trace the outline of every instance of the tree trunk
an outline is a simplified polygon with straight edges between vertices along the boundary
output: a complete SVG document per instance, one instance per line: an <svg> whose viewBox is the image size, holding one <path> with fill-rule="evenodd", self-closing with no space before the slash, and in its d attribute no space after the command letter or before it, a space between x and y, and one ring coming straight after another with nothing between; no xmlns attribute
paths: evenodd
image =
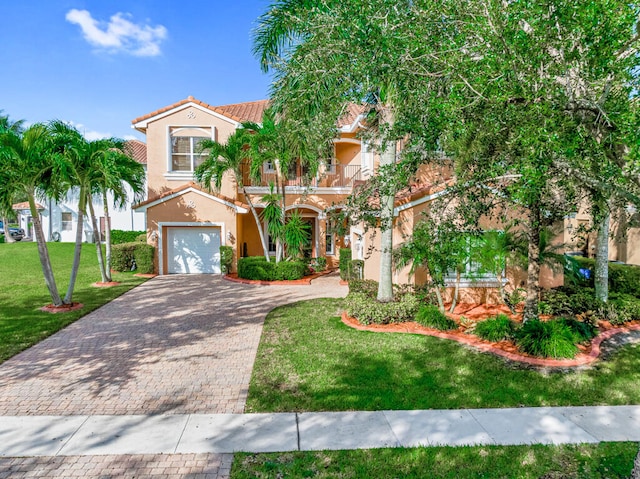
<svg viewBox="0 0 640 479"><path fill-rule="evenodd" d="M393 219L395 195L395 189L392 185L393 178L387 178L385 182L383 194L380 199L381 203L380 221L381 235L381 250L380 263L379 284L377 297L378 301L385 302L393 301L392 259L393 237ZM381 153L380 164L380 168L394 164L396 159L396 141L391 141ZM382 116L389 128L393 126L394 120L393 113L390 107L383 107Z"/></svg>
<svg viewBox="0 0 640 479"><path fill-rule="evenodd" d="M609 239L610 215L608 211L602 219L598 227L597 236L597 246L595 264L595 276L594 280L595 288L595 294L597 299L604 302L608 302L608 247Z"/></svg>
<svg viewBox="0 0 640 479"><path fill-rule="evenodd" d="M70 276L70 280L67 291L63 300L65 304L72 304L72 297L79 268L82 248L82 241L84 218L84 212L86 208L86 194L85 190L82 186L79 193L80 195L78 210L77 228L74 252L74 258Z"/></svg>
<svg viewBox="0 0 640 479"><path fill-rule="evenodd" d="M640 449L639 449L634 461L634 466L631 472L630 479L640 479Z"/></svg>
<svg viewBox="0 0 640 479"><path fill-rule="evenodd" d="M528 252L527 287L526 299L523 318L523 322L538 318L538 306L540 287L539 283L540 269L540 230L541 226L540 217L540 211L538 207L534 205L530 213Z"/></svg>
<svg viewBox="0 0 640 479"><path fill-rule="evenodd" d="M261 242L265 258L268 262L270 260L267 241L266 240L262 226L262 225L256 210L243 185L242 189L246 200L250 208L250 210L255 220Z"/></svg>
<svg viewBox="0 0 640 479"><path fill-rule="evenodd" d="M111 236L110 217L108 205L108 199L106 189L103 192L103 206L105 222L105 247L106 253L105 268L105 272L107 281L112 281L111 270L111 254L112 250L111 246Z"/></svg>
<svg viewBox="0 0 640 479"><path fill-rule="evenodd" d="M14 243L16 242L11 235L9 229L9 225L6 216L3 216L4 233L5 243Z"/></svg>
<svg viewBox="0 0 640 479"><path fill-rule="evenodd" d="M93 235L96 246L98 263L100 271L101 276L101 280L104 284L109 281L105 272L105 264L102 249L100 234L91 197L89 195L88 201L89 211L93 229Z"/></svg>
<svg viewBox="0 0 640 479"><path fill-rule="evenodd" d="M61 306L63 302L58 291L50 260L49 254L42 228L42 224L37 209L34 195L31 192L28 197L33 224L34 233L36 239L38 252L45 281L47 287L54 306Z"/></svg>
<svg viewBox="0 0 640 479"><path fill-rule="evenodd" d="M453 313L459 296L459 289L461 278L461 274L459 270L460 269L456 269L456 281L451 305L449 311L451 313Z"/></svg>

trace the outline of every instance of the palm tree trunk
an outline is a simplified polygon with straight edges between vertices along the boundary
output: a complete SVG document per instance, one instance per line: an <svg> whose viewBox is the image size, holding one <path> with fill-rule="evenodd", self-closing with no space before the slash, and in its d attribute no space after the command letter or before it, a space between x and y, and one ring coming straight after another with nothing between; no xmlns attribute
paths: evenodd
<svg viewBox="0 0 640 479"><path fill-rule="evenodd" d="M243 185L242 190L244 195L250 208L250 210L255 220L263 250L264 254L266 260L269 261L269 255L268 246L260 220L256 210L249 196L246 191L245 187Z"/></svg>
<svg viewBox="0 0 640 479"><path fill-rule="evenodd" d="M72 297L79 268L82 248L82 240L84 220L84 212L86 208L86 193L84 187L80 187L80 196L78 210L77 228L74 252L74 258L70 276L70 280L67 291L63 300L65 304L72 304Z"/></svg>
<svg viewBox="0 0 640 479"><path fill-rule="evenodd" d="M9 229L9 225L6 216L3 216L4 233L5 243L15 243L15 241L11 235Z"/></svg>
<svg viewBox="0 0 640 479"><path fill-rule="evenodd" d="M107 194L106 190L103 190L103 203L105 223L105 241L106 251L105 272L107 281L112 281L111 270L111 254L112 250L111 246L111 235L110 218L109 211Z"/></svg>
<svg viewBox="0 0 640 479"><path fill-rule="evenodd" d="M90 218L92 223L94 241L96 245L97 255L98 262L101 275L101 281L104 283L108 282L108 280L105 271L105 264L102 250L102 246L100 237L100 233L97 222L94 209L93 202L90 195L87 202L89 207Z"/></svg>
<svg viewBox="0 0 640 479"><path fill-rule="evenodd" d="M541 213L539 207L533 206L530 213L528 251L527 286L526 301L523 316L523 322L538 318L538 305L540 288L539 284L540 268L540 225Z"/></svg>
<svg viewBox="0 0 640 479"><path fill-rule="evenodd" d="M601 301L608 302L608 249L610 222L610 215L608 211L602 219L599 225L597 233L597 247L595 265L595 276L594 281L596 298Z"/></svg>
<svg viewBox="0 0 640 479"><path fill-rule="evenodd" d="M634 461L634 466L631 472L630 479L640 479L640 447Z"/></svg>
<svg viewBox="0 0 640 479"><path fill-rule="evenodd" d="M63 302L58 291L50 260L49 254L42 228L42 224L36 206L35 198L32 192L28 196L28 200L32 218L35 237L36 239L38 252L45 281L54 306L61 306Z"/></svg>

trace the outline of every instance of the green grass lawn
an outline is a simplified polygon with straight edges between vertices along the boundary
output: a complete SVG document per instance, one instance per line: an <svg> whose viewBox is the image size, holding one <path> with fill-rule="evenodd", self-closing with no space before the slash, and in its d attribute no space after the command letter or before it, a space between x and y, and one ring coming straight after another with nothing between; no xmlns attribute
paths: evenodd
<svg viewBox="0 0 640 479"><path fill-rule="evenodd" d="M29 347L111 300L145 281L145 279L136 277L131 273L115 273L112 278L122 284L111 288L95 288L90 285L101 280L98 266L95 244L84 244L73 300L85 304L81 310L65 313L52 314L39 311L40 307L52 303L45 284L37 251L37 245L33 242L20 242L12 244L0 243L0 362ZM73 243L48 243L53 269L61 296L65 295L73 260Z"/></svg>
<svg viewBox="0 0 640 479"><path fill-rule="evenodd" d="M251 381L247 406L247 412L376 410L487 408L495 407L640 404L640 345L623 347L606 361L600 361L590 369L545 373L508 362L496 356L475 351L456 342L420 335L379 333L356 331L344 325L337 316L342 309L340 300L322 299L280 307L271 312L266 320Z"/></svg>
<svg viewBox="0 0 640 479"><path fill-rule="evenodd" d="M638 446L634 443L602 443L597 445L563 446L522 446L445 447L398 449L388 449L260 454L236 454L231 471L231 479L265 478L339 478L343 479L380 478L422 478L474 479L481 478L504 479L565 479L628 478Z"/></svg>

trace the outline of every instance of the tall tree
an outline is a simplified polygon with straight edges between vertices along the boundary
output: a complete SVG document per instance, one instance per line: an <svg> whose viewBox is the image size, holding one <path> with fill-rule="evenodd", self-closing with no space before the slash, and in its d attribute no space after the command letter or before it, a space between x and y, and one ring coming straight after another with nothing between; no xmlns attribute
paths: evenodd
<svg viewBox="0 0 640 479"><path fill-rule="evenodd" d="M109 201L110 195L116 208L121 208L131 200L136 201L144 194L145 174L144 167L134 159L128 143L124 140L116 138L110 138L96 141L93 147L92 159L94 171L91 183L91 190L88 197L88 204L91 215L95 240L103 281L111 281L111 233ZM103 215L105 219L105 235L106 257L104 262L100 260L102 253L100 230L93 209L93 195L98 195L101 199L103 207Z"/></svg>
<svg viewBox="0 0 640 479"><path fill-rule="evenodd" d="M194 175L197 181L207 187L220 191L224 176L229 172L233 173L236 182L249 206L257 228L265 258L269 261L269 251L261 221L249 194L246 189L243 177L244 173L243 167L250 158L250 140L251 134L249 130L242 128L235 131L227 140L226 145L213 140L207 139L200 143L200 148L209 154L203 163L196 168ZM262 167L262 163L258 163L257 167ZM255 174L256 168L253 168Z"/></svg>
<svg viewBox="0 0 640 479"><path fill-rule="evenodd" d="M10 129L0 132L0 185L0 202L6 204L12 201L15 194L20 193L27 196L33 222L33 226L45 282L54 305L59 306L64 303L58 291L40 218L36 205L36 197L48 193L48 189L52 186L53 173L55 169L56 156L50 130L43 124L35 124L26 128L23 132Z"/></svg>
<svg viewBox="0 0 640 479"><path fill-rule="evenodd" d="M11 194L3 195L5 198L4 204L0 204L0 218L2 219L5 230L4 238L6 243L14 243L15 241L8 231L8 217L13 216L13 212L11 208L15 198L17 197ZM2 114L3 110L0 110L0 132L8 132L12 131L16 133L21 133L23 130L23 120L13 121L7 116ZM12 188L11 183L4 182L3 188Z"/></svg>
<svg viewBox="0 0 640 479"><path fill-rule="evenodd" d="M328 139L336 138L336 121L342 117L352 103L368 105L371 112L369 134L378 151L382 168L396 164L398 140L406 135L403 107L415 101L405 73L410 72L409 78L415 81L416 73L411 67L398 68L412 50L414 35L412 28L421 28L414 20L415 3L407 0L358 1L354 0L341 1L325 0L317 2L302 0L283 0L273 3L260 19L254 38L254 47L264 71L275 70L276 81L273 93L274 106L287 117L300 120L300 125L308 129L306 134ZM378 300L389 301L393 299L392 280L393 211L395 192L399 187L390 181L382 190L379 200L381 204L378 224L381 232L381 261ZM422 64L420 74L423 85L419 91L425 91L424 84L429 77ZM425 51L424 45L418 45L418 56ZM303 119L313 119L314 124L311 128Z"/></svg>

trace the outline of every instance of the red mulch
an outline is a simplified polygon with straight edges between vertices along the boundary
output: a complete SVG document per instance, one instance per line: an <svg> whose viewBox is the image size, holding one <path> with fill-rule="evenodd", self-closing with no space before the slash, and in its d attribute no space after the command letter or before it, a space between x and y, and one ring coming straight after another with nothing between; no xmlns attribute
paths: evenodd
<svg viewBox="0 0 640 479"><path fill-rule="evenodd" d="M84 304L80 303L72 303L70 304L65 304L58 306L52 305L54 304L49 304L43 307L39 308L41 311L55 314L56 313L61 313L73 311L78 310L84 307Z"/></svg>
<svg viewBox="0 0 640 479"><path fill-rule="evenodd" d="M628 332L632 330L640 330L640 321L626 322L624 327L616 327L607 322L602 322L598 324L600 332L588 345L577 345L580 351L574 359L551 359L535 357L526 354L519 351L513 342L505 341L494 343L482 339L474 335L465 333L467 328L460 326L457 330L443 331L425 327L415 322L383 325L363 325L357 319L350 317L344 312L342 316L343 323L355 329L377 332L422 334L456 341L473 347L481 351L491 353L515 361L539 367L575 367L590 364L596 360L600 353L600 346L603 341L617 334ZM454 314L446 314L458 322L461 316L473 322L484 320L502 313L517 321L521 321L523 316L520 312L514 315L505 305L478 304L458 304L454 310Z"/></svg>

